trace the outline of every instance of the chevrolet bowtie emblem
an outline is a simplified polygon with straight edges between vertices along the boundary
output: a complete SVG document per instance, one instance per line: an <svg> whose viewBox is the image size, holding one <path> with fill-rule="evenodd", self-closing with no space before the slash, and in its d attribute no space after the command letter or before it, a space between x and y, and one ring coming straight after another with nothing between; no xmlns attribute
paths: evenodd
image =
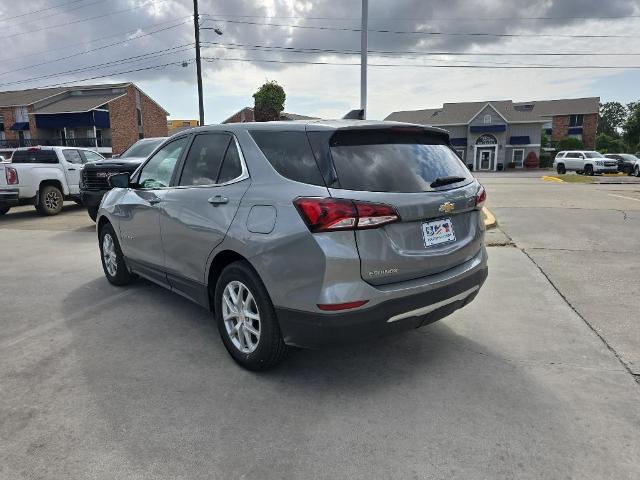
<svg viewBox="0 0 640 480"><path fill-rule="evenodd" d="M452 212L455 208L455 206L454 204L450 202L446 202L439 207L439 211L441 212L448 213Z"/></svg>

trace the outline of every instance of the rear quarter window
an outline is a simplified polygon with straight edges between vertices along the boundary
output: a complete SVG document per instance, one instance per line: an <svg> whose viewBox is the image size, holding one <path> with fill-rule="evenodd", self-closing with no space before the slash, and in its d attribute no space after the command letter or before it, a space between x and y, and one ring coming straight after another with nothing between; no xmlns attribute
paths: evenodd
<svg viewBox="0 0 640 480"><path fill-rule="evenodd" d="M18 150L13 153L12 159L12 163L36 163L55 164L59 163L56 152L52 150Z"/></svg>
<svg viewBox="0 0 640 480"><path fill-rule="evenodd" d="M305 131L273 131L259 130L249 132L255 142L275 170L285 178L303 183L321 186L325 185Z"/></svg>

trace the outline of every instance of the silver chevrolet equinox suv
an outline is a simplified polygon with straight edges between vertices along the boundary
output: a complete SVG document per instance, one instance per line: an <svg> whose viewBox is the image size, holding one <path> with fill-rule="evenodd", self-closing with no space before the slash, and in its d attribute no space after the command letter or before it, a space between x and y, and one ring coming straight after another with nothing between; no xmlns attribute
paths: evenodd
<svg viewBox="0 0 640 480"><path fill-rule="evenodd" d="M247 369L260 370L273 366L284 357L288 346L317 347L331 343L346 343L424 326L448 315L473 300L488 275L481 208L487 194L451 148L447 132L439 129L395 122L340 120L227 124L197 128L174 135L132 174L120 173L109 178L113 189L104 197L98 213L97 229L104 273L111 284L126 285L139 275L212 310L225 347L236 362Z"/></svg>

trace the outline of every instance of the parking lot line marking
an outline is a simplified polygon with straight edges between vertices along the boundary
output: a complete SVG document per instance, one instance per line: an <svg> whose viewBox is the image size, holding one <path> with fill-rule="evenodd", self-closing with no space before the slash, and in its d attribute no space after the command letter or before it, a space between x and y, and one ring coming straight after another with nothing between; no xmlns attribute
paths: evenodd
<svg viewBox="0 0 640 480"><path fill-rule="evenodd" d="M626 199L640 202L640 199L626 196L622 195L612 194L608 194L608 195L620 198L622 198Z"/></svg>

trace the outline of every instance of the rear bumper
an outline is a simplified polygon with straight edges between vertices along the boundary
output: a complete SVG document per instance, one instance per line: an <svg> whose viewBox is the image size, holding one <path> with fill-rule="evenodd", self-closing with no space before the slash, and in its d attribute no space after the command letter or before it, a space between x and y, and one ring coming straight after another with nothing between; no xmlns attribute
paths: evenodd
<svg viewBox="0 0 640 480"><path fill-rule="evenodd" d="M86 190L81 190L80 197L83 205L89 208L94 207L98 207L100 204L103 197L109 190L90 191Z"/></svg>
<svg viewBox="0 0 640 480"><path fill-rule="evenodd" d="M0 205L5 206L15 206L19 205L19 189L15 188L16 189L0 189Z"/></svg>
<svg viewBox="0 0 640 480"><path fill-rule="evenodd" d="M279 307L275 307L285 342L289 345L311 348L317 348L327 345L344 343L374 338L424 326L443 318L468 304L476 297L488 274L485 262L478 269L444 286L420 293L392 299L378 304L372 308L336 314L326 314L300 311Z"/></svg>

